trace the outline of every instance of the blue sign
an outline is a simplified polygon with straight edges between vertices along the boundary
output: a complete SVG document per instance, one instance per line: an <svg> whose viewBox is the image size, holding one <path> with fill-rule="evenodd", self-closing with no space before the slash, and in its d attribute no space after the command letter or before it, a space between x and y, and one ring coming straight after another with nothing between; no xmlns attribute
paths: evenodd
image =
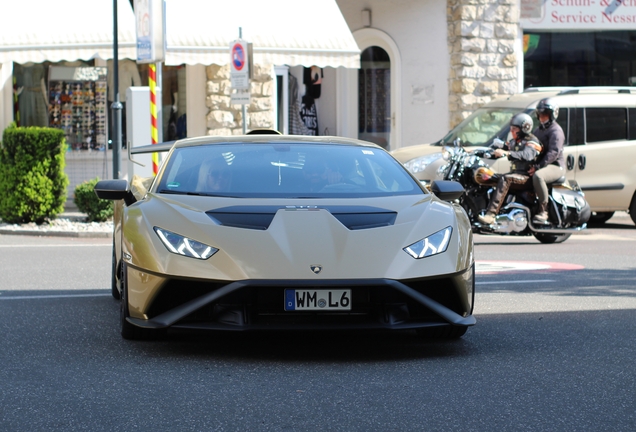
<svg viewBox="0 0 636 432"><path fill-rule="evenodd" d="M295 290L285 290L285 306L284 310L291 311L295 310Z"/></svg>

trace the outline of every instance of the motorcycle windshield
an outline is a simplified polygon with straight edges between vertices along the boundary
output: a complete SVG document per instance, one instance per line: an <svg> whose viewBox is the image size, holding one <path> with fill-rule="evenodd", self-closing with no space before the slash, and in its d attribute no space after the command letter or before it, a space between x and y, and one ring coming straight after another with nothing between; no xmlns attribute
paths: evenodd
<svg viewBox="0 0 636 432"><path fill-rule="evenodd" d="M478 109L467 118L449 132L437 145L453 145L455 140L459 139L461 145L471 147L485 147L490 145L496 137L507 142L509 130L509 123L512 117L520 112L518 109L510 108L483 107ZM529 110L525 112L533 118L534 125L539 125L534 110Z"/></svg>

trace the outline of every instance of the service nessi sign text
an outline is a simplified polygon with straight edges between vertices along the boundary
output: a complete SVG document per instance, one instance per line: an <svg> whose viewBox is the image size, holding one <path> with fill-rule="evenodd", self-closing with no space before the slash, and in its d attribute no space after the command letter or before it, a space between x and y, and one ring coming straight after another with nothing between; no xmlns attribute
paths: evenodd
<svg viewBox="0 0 636 432"><path fill-rule="evenodd" d="M521 26L525 30L634 30L636 23L636 0L521 0Z"/></svg>

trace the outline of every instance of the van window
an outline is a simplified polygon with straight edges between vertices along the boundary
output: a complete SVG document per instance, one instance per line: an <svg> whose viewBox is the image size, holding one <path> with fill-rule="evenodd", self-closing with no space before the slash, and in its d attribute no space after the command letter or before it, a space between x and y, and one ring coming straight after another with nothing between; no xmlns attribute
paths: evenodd
<svg viewBox="0 0 636 432"><path fill-rule="evenodd" d="M569 117L569 108L560 108L558 117L557 117L556 121L561 127L564 133L565 137L565 145L568 145L568 139L570 126Z"/></svg>
<svg viewBox="0 0 636 432"><path fill-rule="evenodd" d="M617 140L627 140L627 108L585 108L586 130L586 139L587 143Z"/></svg>
<svg viewBox="0 0 636 432"><path fill-rule="evenodd" d="M576 145L585 145L585 137L584 108L572 108L570 116L570 123L569 134L567 137L567 145L573 146Z"/></svg>
<svg viewBox="0 0 636 432"><path fill-rule="evenodd" d="M629 126L629 140L636 140L636 108L629 108L628 110Z"/></svg>

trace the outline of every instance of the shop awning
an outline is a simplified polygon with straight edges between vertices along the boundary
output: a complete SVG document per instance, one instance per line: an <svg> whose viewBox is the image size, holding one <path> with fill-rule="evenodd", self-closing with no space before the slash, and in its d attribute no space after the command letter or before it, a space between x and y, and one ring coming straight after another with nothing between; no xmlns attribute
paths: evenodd
<svg viewBox="0 0 636 432"><path fill-rule="evenodd" d="M165 65L191 64L222 65L229 63L229 43L238 37L241 26L243 38L253 44L254 62L264 64L359 68L359 49L337 5L335 0L314 0L307 2L296 0L166 0L166 42L167 48ZM10 61L21 63L30 62L88 60L93 58L110 59L113 55L113 0L13 0L3 2L0 12L0 63ZM129 0L118 0L118 34L119 58L136 59L135 18Z"/></svg>
<svg viewBox="0 0 636 432"><path fill-rule="evenodd" d="M229 43L238 38L241 26L243 39L253 44L254 64L264 64L359 68L359 49L349 29L335 0L314 0L310 1L288 0L166 0L166 28L167 48L165 64L170 65L189 64L224 65L230 62Z"/></svg>
<svg viewBox="0 0 636 432"><path fill-rule="evenodd" d="M54 62L61 61L88 60L94 58L109 59L113 57L113 0L4 0L0 9L0 62L14 61L20 63L49 61ZM118 0L118 35L119 57L136 59L135 18L129 0Z"/></svg>

